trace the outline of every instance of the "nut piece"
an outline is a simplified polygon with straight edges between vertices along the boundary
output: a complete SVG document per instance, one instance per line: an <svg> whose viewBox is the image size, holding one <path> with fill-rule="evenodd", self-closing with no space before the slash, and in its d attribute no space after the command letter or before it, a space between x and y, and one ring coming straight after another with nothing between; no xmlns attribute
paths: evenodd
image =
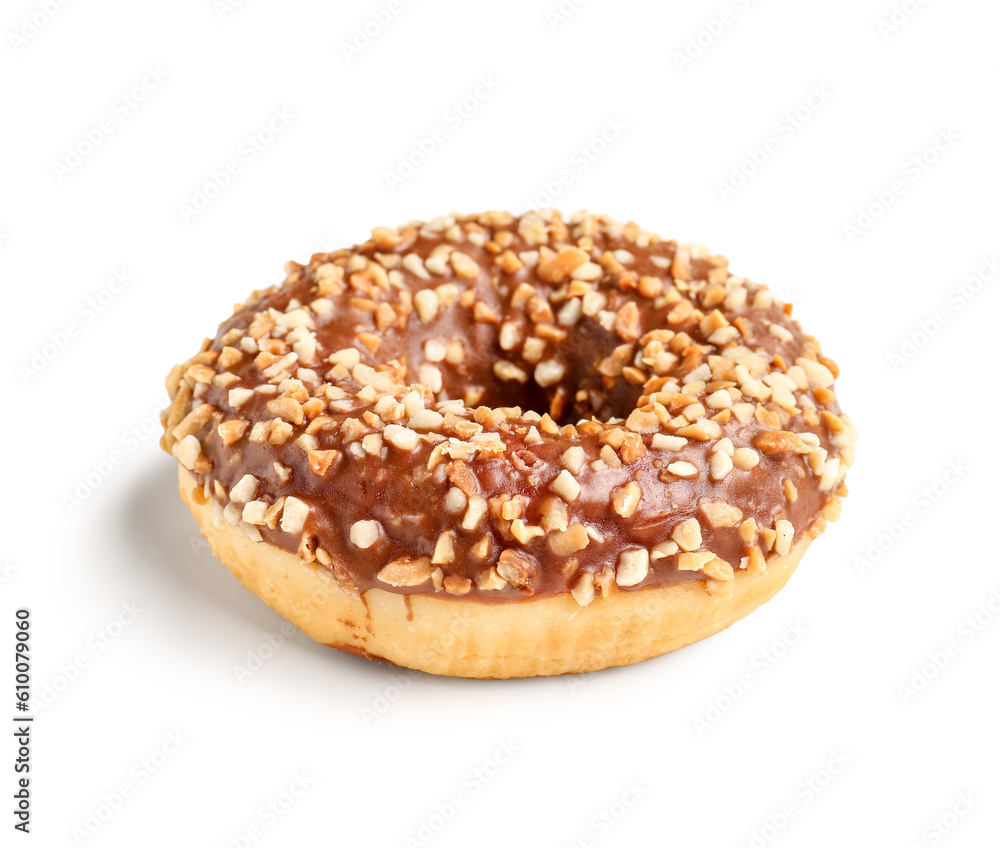
<svg viewBox="0 0 1000 848"><path fill-rule="evenodd" d="M367 549L373 546L379 539L381 527L378 521L372 520L359 520L352 525L350 531L350 540L352 544L361 549Z"/></svg>
<svg viewBox="0 0 1000 848"><path fill-rule="evenodd" d="M421 585L430 579L434 570L428 557L415 558L403 557L391 561L379 571L376 577L379 581L395 587L411 587Z"/></svg>
<svg viewBox="0 0 1000 848"><path fill-rule="evenodd" d="M730 563L716 556L703 565L702 572L707 576L716 580L726 581L730 581L734 579L734 571Z"/></svg>
<svg viewBox="0 0 1000 848"><path fill-rule="evenodd" d="M629 301L618 310L614 324L614 330L623 341L635 341L639 335L639 318L638 307L634 301Z"/></svg>
<svg viewBox="0 0 1000 848"><path fill-rule="evenodd" d="M564 469L557 476L549 487L568 502L572 502L576 500L581 492L581 486L569 471Z"/></svg>
<svg viewBox="0 0 1000 848"><path fill-rule="evenodd" d="M651 559L654 561L666 558L679 552L679 547L675 542L669 541L659 543L652 548Z"/></svg>
<svg viewBox="0 0 1000 848"><path fill-rule="evenodd" d="M470 531L476 529L487 510L487 503L485 499L478 495L472 495L468 501L468 506L460 526L465 530Z"/></svg>
<svg viewBox="0 0 1000 848"><path fill-rule="evenodd" d="M436 543L431 562L435 565L442 565L451 563L455 559L454 542L454 532L447 530L440 534Z"/></svg>
<svg viewBox="0 0 1000 848"><path fill-rule="evenodd" d="M690 478L698 475L698 468L691 463L683 460L670 463L666 470L673 475L684 478Z"/></svg>
<svg viewBox="0 0 1000 848"><path fill-rule="evenodd" d="M593 601L596 595L594 584L593 575L589 572L583 572L570 592L575 601L581 606L587 606Z"/></svg>
<svg viewBox="0 0 1000 848"><path fill-rule="evenodd" d="M551 551L557 555L566 556L581 550L588 546L590 539L585 527L578 523L570 524L565 531L556 530L548 536L547 543Z"/></svg>
<svg viewBox="0 0 1000 848"><path fill-rule="evenodd" d="M805 445L798 435L789 431L778 430L776 431L764 431L756 435L754 439L754 445L767 456L786 452L808 453L811 448Z"/></svg>
<svg viewBox="0 0 1000 848"><path fill-rule="evenodd" d="M522 338L520 329L517 324L507 321L502 324L499 333L499 342L501 349L506 351L513 350L521 342Z"/></svg>
<svg viewBox="0 0 1000 848"><path fill-rule="evenodd" d="M571 474L575 475L579 474L583 466L586 457L584 449L579 446L574 446L567 449L562 455L560 461L564 468L566 468Z"/></svg>
<svg viewBox="0 0 1000 848"><path fill-rule="evenodd" d="M444 418L439 412L428 409L421 409L409 420L409 427L420 430L432 430L439 431L443 424Z"/></svg>
<svg viewBox="0 0 1000 848"><path fill-rule="evenodd" d="M824 465L824 469L820 479L818 487L820 491L828 491L832 489L839 478L840 472L840 459L835 457L827 459Z"/></svg>
<svg viewBox="0 0 1000 848"><path fill-rule="evenodd" d="M758 528L755 519L751 517L745 520L740 526L738 532L741 539L748 545L754 545L758 536Z"/></svg>
<svg viewBox="0 0 1000 848"><path fill-rule="evenodd" d="M188 470L193 470L196 463L202 451L201 444L195 435L187 435L174 446L174 454L180 463Z"/></svg>
<svg viewBox="0 0 1000 848"><path fill-rule="evenodd" d="M688 443L685 438L678 436L673 436L659 433L653 436L651 444L652 448L657 449L664 449L674 451L680 451Z"/></svg>
<svg viewBox="0 0 1000 848"><path fill-rule="evenodd" d="M743 514L740 509L725 502L702 501L699 505L700 510L705 516L711 526L716 528L723 527L735 527L743 520Z"/></svg>
<svg viewBox="0 0 1000 848"><path fill-rule="evenodd" d="M546 360L539 363L534 370L534 378L538 385L544 388L550 387L556 384L563 378L565 371L565 366L555 360Z"/></svg>
<svg viewBox="0 0 1000 848"><path fill-rule="evenodd" d="M512 519L510 530L514 537L522 544L527 544L534 539L545 535L545 531L539 526L526 524L522 518Z"/></svg>
<svg viewBox="0 0 1000 848"><path fill-rule="evenodd" d="M780 557L788 554L791 548L794 535L794 527L791 522L783 519L776 521L775 526L776 536L774 544L774 550Z"/></svg>
<svg viewBox="0 0 1000 848"><path fill-rule="evenodd" d="M429 324L437 316L440 305L440 301L436 292L432 289L423 289L414 294L414 302L419 318L423 324Z"/></svg>
<svg viewBox="0 0 1000 848"><path fill-rule="evenodd" d="M235 503L240 504L246 504L255 498L259 482L255 476L246 473L230 490L230 500Z"/></svg>
<svg viewBox="0 0 1000 848"><path fill-rule="evenodd" d="M538 277L542 280L549 283L559 283L578 268L590 260L588 254L576 247L569 247L562 250L552 258L539 264L537 268Z"/></svg>
<svg viewBox="0 0 1000 848"><path fill-rule="evenodd" d="M634 586L641 582L647 577L649 569L649 551L643 548L622 551L619 555L615 581L619 586L626 587Z"/></svg>
<svg viewBox="0 0 1000 848"><path fill-rule="evenodd" d="M753 448L739 448L734 451L732 458L735 465L744 470L749 470L757 466L760 461L760 455Z"/></svg>
<svg viewBox="0 0 1000 848"><path fill-rule="evenodd" d="M701 551L699 552L687 552L679 554L677 561L678 569L684 571L700 571L710 562L716 558L715 554L710 551Z"/></svg>
<svg viewBox="0 0 1000 848"><path fill-rule="evenodd" d="M301 500L292 496L285 497L283 512L280 524L282 531L295 535L301 533L309 514L309 508L307 504Z"/></svg>
<svg viewBox="0 0 1000 848"><path fill-rule="evenodd" d="M249 426L249 421L240 419L225 421L219 424L217 429L224 445L229 447L241 439Z"/></svg>
<svg viewBox="0 0 1000 848"><path fill-rule="evenodd" d="M494 567L482 571L476 579L476 585L479 590L484 591L490 591L503 589L509 584L501 577Z"/></svg>
<svg viewBox="0 0 1000 848"><path fill-rule="evenodd" d="M269 506L264 500L254 500L245 505L242 512L242 520L247 523L253 525L264 525L266 522L266 514Z"/></svg>
<svg viewBox="0 0 1000 848"><path fill-rule="evenodd" d="M419 442L419 436L414 430L395 424L390 424L385 427L383 433L384 439L398 449L404 451L408 451L415 447Z"/></svg>
<svg viewBox="0 0 1000 848"><path fill-rule="evenodd" d="M501 360L494 363L492 370L497 378L504 381L515 381L523 384L527 382L528 378L527 373L516 365L506 360Z"/></svg>
<svg viewBox="0 0 1000 848"><path fill-rule="evenodd" d="M677 524L674 528L671 537L680 547L684 551L693 551L698 549L702 544L702 536L700 524L696 519L687 519Z"/></svg>
<svg viewBox="0 0 1000 848"><path fill-rule="evenodd" d="M325 475L333 463L339 458L340 454L338 450L310 450L308 453L308 463L311 471L316 474L321 476Z"/></svg>
<svg viewBox="0 0 1000 848"><path fill-rule="evenodd" d="M721 481L732 471L734 463L727 453L721 450L712 454L710 461L710 477L716 481Z"/></svg>
<svg viewBox="0 0 1000 848"><path fill-rule="evenodd" d="M659 427L659 418L653 413L634 410L629 416L626 422L627 429L636 433L654 433Z"/></svg>
<svg viewBox="0 0 1000 848"><path fill-rule="evenodd" d="M501 553L496 567L499 574L512 585L519 589L530 592L532 581L537 573L537 563L534 558L520 551L512 549L506 549Z"/></svg>
<svg viewBox="0 0 1000 848"><path fill-rule="evenodd" d="M234 388L229 391L228 396L228 402L230 406L235 409L240 407L252 398L255 394L252 390L244 388Z"/></svg>
<svg viewBox="0 0 1000 848"><path fill-rule="evenodd" d="M616 513L625 518L630 518L634 516L636 512L641 499L642 493L641 487L634 481L631 481L625 485L614 489L611 494L611 503Z"/></svg>
<svg viewBox="0 0 1000 848"><path fill-rule="evenodd" d="M458 575L449 575L443 578L443 586L446 592L455 595L463 595L471 591L471 579Z"/></svg>

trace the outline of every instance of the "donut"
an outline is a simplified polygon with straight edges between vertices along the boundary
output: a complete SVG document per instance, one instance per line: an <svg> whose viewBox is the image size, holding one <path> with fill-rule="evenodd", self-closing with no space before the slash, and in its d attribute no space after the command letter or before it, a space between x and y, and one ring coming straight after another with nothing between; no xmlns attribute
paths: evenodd
<svg viewBox="0 0 1000 848"><path fill-rule="evenodd" d="M186 362L170 370L162 447L177 460L180 492L216 555L251 591L317 641L362 656L444 676L507 678L582 672L644 661L721 631L768 600L786 583L812 540L839 516L845 472L853 461L856 431L833 392L838 369L767 287L730 273L728 260L697 243L679 243L601 215L540 210L519 216L498 211L376 228L360 246L313 255L308 265L287 263L283 282L253 293Z"/></svg>

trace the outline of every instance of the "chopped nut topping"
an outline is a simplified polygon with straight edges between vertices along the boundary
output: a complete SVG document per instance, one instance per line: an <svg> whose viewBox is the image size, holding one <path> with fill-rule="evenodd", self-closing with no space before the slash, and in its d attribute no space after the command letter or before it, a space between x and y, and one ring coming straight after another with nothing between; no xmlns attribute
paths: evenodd
<svg viewBox="0 0 1000 848"><path fill-rule="evenodd" d="M549 497L544 499L542 506L542 516L541 523L543 528L547 533L555 531L564 531L568 529L568 508L565 502L556 498Z"/></svg>
<svg viewBox="0 0 1000 848"><path fill-rule="evenodd" d="M699 509L705 516L711 526L716 528L723 527L736 527L743 519L743 513L740 509L725 502L703 501L699 502Z"/></svg>
<svg viewBox="0 0 1000 848"><path fill-rule="evenodd" d="M281 529L285 532L294 535L301 533L309 514L309 506L299 499L291 496L285 498L284 506L280 523Z"/></svg>
<svg viewBox="0 0 1000 848"><path fill-rule="evenodd" d="M758 434L754 439L754 444L764 455L772 455L787 452L807 453L809 449L794 432L780 431L765 431Z"/></svg>
<svg viewBox="0 0 1000 848"><path fill-rule="evenodd" d="M163 446L199 478L193 499L212 505L214 520L260 542L269 530L295 535L301 561L319 564L362 591L371 585L370 573L356 573L349 550L368 549L393 529L366 518L331 540L325 519L306 531L311 506L286 492L305 494L325 515L342 496L321 497L344 474L367 481L362 510L377 496L408 486L427 495L422 515L396 514L391 521L418 525L432 556L395 558L378 572L377 584L462 595L514 587L527 591L563 586L582 605L647 581L661 585L675 569L695 571L712 597L731 597L735 562L750 574L764 574L766 557L787 555L794 543L794 526L813 537L838 515L844 472L854 459L855 426L840 411L832 385L839 371L766 289L730 273L727 260L701 245L664 242L637 226L582 212L567 220L553 209L516 217L503 213L441 218L374 230L369 242L287 265L285 283L253 294L215 339L170 374ZM635 529L636 537L609 532L610 511ZM671 539L648 546L662 517ZM691 484L703 472L696 512L691 515ZM543 550L545 569L522 549Z"/></svg>
<svg viewBox="0 0 1000 848"><path fill-rule="evenodd" d="M431 323L437 316L440 305L440 301L436 292L432 289L423 289L414 294L414 301L418 315L422 323L427 324Z"/></svg>
<svg viewBox="0 0 1000 848"><path fill-rule="evenodd" d="M202 404L193 410L178 424L173 429L172 434L175 439L180 440L184 439L186 436L195 434L203 428L212 418L215 411L214 407L208 404Z"/></svg>
<svg viewBox="0 0 1000 848"><path fill-rule="evenodd" d="M485 499L478 495L474 495L469 498L467 508L461 524L462 529L469 531L475 530L486 513L487 507L487 503Z"/></svg>
<svg viewBox="0 0 1000 848"><path fill-rule="evenodd" d="M702 551L698 552L688 552L680 553L677 558L678 565L678 569L682 571L700 571L710 562L716 558L715 554L709 551Z"/></svg>
<svg viewBox="0 0 1000 848"><path fill-rule="evenodd" d="M751 545L755 543L757 539L758 531L757 525L755 519L751 517L742 522L739 528L739 533L740 537L747 545Z"/></svg>
<svg viewBox="0 0 1000 848"><path fill-rule="evenodd" d="M549 283L559 283L572 273L573 271L587 263L589 258L585 252L577 248L565 248L546 262L539 263L537 269L538 277L542 280Z"/></svg>
<svg viewBox="0 0 1000 848"><path fill-rule="evenodd" d="M582 469L586 456L583 448L579 446L574 446L563 452L560 461L564 468L574 475L578 475Z"/></svg>
<svg viewBox="0 0 1000 848"><path fill-rule="evenodd" d="M626 422L626 427L630 430L637 433L652 433L659 429L660 424L657 416L653 413L634 410L629 416Z"/></svg>
<svg viewBox="0 0 1000 848"><path fill-rule="evenodd" d="M289 422L297 426L302 424L304 420L304 412L301 403L290 397L281 397L267 402L267 408L272 414Z"/></svg>
<svg viewBox="0 0 1000 848"><path fill-rule="evenodd" d="M728 562L716 556L704 564L701 570L707 576L715 580L726 581L730 581L734 579L734 572L732 566Z"/></svg>
<svg viewBox="0 0 1000 848"><path fill-rule="evenodd" d="M824 492L832 490L838 481L840 474L840 459L835 457L827 459L824 465L823 472L819 482L819 490Z"/></svg>
<svg viewBox="0 0 1000 848"><path fill-rule="evenodd" d="M586 607L595 599L596 595L593 576L590 572L582 572L577 581L571 590L571 595L576 602L581 606Z"/></svg>
<svg viewBox="0 0 1000 848"><path fill-rule="evenodd" d="M264 525L266 522L266 516L268 508L268 504L262 500L255 500L246 504L242 511L241 517L242 521L252 525Z"/></svg>
<svg viewBox="0 0 1000 848"><path fill-rule="evenodd" d="M650 558L649 551L643 548L623 550L619 555L615 580L618 585L624 587L634 586L645 580L648 575Z"/></svg>
<svg viewBox="0 0 1000 848"><path fill-rule="evenodd" d="M445 499L445 507L448 512L452 514L458 514L465 510L467 503L467 496L461 489L454 487L449 489Z"/></svg>
<svg viewBox="0 0 1000 848"><path fill-rule="evenodd" d="M712 454L709 465L711 478L716 481L724 480L733 468L734 462L725 451L719 451Z"/></svg>
<svg viewBox="0 0 1000 848"><path fill-rule="evenodd" d="M614 489L611 494L611 503L616 513L625 518L630 518L634 516L638 508L642 495L642 491L639 485L633 481L630 482L621 487Z"/></svg>
<svg viewBox="0 0 1000 848"><path fill-rule="evenodd" d="M621 339L626 342L636 340L639 335L639 314L637 304L633 301L629 301L622 306L617 313L614 325L614 329Z"/></svg>
<svg viewBox="0 0 1000 848"><path fill-rule="evenodd" d="M679 436L672 436L659 433L653 436L651 446L655 449L664 449L674 451L679 451L685 447L688 441L684 438Z"/></svg>
<svg viewBox="0 0 1000 848"><path fill-rule="evenodd" d="M749 470L757 466L760 460L760 456L756 451L751 448L739 448L734 451L732 458L734 464L738 467L744 470Z"/></svg>
<svg viewBox="0 0 1000 848"><path fill-rule="evenodd" d="M794 535L794 528L791 522L782 519L777 521L775 524L776 537L774 541L774 551L780 556L787 555L790 551Z"/></svg>
<svg viewBox="0 0 1000 848"><path fill-rule="evenodd" d="M542 527L534 525L527 525L522 518L517 518L512 521L511 526L511 532L516 540L522 544L526 544L535 538L544 536L545 532Z"/></svg>
<svg viewBox="0 0 1000 848"><path fill-rule="evenodd" d="M336 450L308 450L308 462L310 469L316 474L321 476L326 474L330 467L340 457L340 452Z"/></svg>
<svg viewBox="0 0 1000 848"><path fill-rule="evenodd" d="M378 572L377 579L385 584L401 588L418 586L425 583L431 579L433 569L429 558L425 557L415 559L403 557L391 561Z"/></svg>
<svg viewBox="0 0 1000 848"><path fill-rule="evenodd" d="M508 321L501 324L498 342L502 350L510 351L516 348L522 342L522 335L519 327L515 322Z"/></svg>
<svg viewBox="0 0 1000 848"><path fill-rule="evenodd" d="M254 499L258 491L259 481L255 476L246 473L230 491L230 499L233 503L240 504L245 504Z"/></svg>
<svg viewBox="0 0 1000 848"><path fill-rule="evenodd" d="M551 484L550 488L568 502L574 502L579 496L581 492L581 487L579 483L569 471L564 469L559 474Z"/></svg>
<svg viewBox="0 0 1000 848"><path fill-rule="evenodd" d="M547 360L539 363L536 367L534 373L535 381L544 388L554 385L562 379L565 373L565 367L557 361L553 360Z"/></svg>
<svg viewBox="0 0 1000 848"><path fill-rule="evenodd" d="M678 523L674 528L671 537L679 546L684 551L694 551L701 547L702 543L702 536L700 524L696 519L687 519Z"/></svg>
<svg viewBox="0 0 1000 848"><path fill-rule="evenodd" d="M677 461L667 465L667 471L672 474L679 477L688 478L697 476L698 470L694 465L686 461Z"/></svg>
<svg viewBox="0 0 1000 848"><path fill-rule="evenodd" d="M655 561L669 557L678 553L680 547L674 542L661 542L654 546L651 553L651 560Z"/></svg>
<svg viewBox="0 0 1000 848"><path fill-rule="evenodd" d="M202 452L201 442L194 435L188 435L176 443L174 450L175 455L180 463L188 470L193 470L198 459Z"/></svg>
<svg viewBox="0 0 1000 848"><path fill-rule="evenodd" d="M562 531L556 530L550 533L547 539L548 546L553 553L562 556L570 555L584 549L589 545L590 539L586 529L580 524L570 524L566 530Z"/></svg>
<svg viewBox="0 0 1000 848"><path fill-rule="evenodd" d="M454 561L455 557L454 538L454 532L447 530L440 534L437 540L431 561L435 565L444 565L449 564Z"/></svg>
<svg viewBox="0 0 1000 848"><path fill-rule="evenodd" d="M379 522L374 520L358 520L350 527L350 540L353 545L361 549L367 549L373 546L379 540L381 529Z"/></svg>
<svg viewBox="0 0 1000 848"><path fill-rule="evenodd" d="M413 415L409 422L409 427L418 430L432 430L439 431L443 424L444 418L440 413L433 410L426 409L422 409Z"/></svg>
<svg viewBox="0 0 1000 848"><path fill-rule="evenodd" d="M621 467L621 460L611 445L606 445L601 448L600 455L602 461L611 468L617 468Z"/></svg>
<svg viewBox="0 0 1000 848"><path fill-rule="evenodd" d="M766 573L766 560L760 547L753 545L748 549L748 557L747 572L753 575L761 575Z"/></svg>
<svg viewBox="0 0 1000 848"><path fill-rule="evenodd" d="M509 583L519 589L531 591L532 582L537 573L537 561L532 557L520 551L512 549L506 549L501 553L496 566L497 572Z"/></svg>
<svg viewBox="0 0 1000 848"><path fill-rule="evenodd" d="M471 589L472 582L469 578L458 575L449 575L443 578L443 586L446 592L455 595L463 595L468 593Z"/></svg>
<svg viewBox="0 0 1000 848"><path fill-rule="evenodd" d="M395 424L390 424L385 427L383 434L384 439L399 450L406 451L412 450L419 442L419 436L414 430Z"/></svg>
<svg viewBox="0 0 1000 848"><path fill-rule="evenodd" d="M497 361L493 366L493 372L500 380L507 381L515 381L523 384L527 382L528 376L526 372L522 369L510 362L505 360Z"/></svg>

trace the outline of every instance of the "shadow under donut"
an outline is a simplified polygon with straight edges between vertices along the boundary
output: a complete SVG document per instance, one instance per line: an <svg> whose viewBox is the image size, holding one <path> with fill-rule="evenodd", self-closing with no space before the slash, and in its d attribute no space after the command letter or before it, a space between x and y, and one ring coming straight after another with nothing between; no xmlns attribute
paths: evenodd
<svg viewBox="0 0 1000 848"><path fill-rule="evenodd" d="M182 629L196 632L200 645L221 629L245 630L248 626L255 635L277 631L287 625L282 617L251 592L215 557L177 491L175 466L165 461L141 476L128 494L122 509L118 511L122 534L132 554L131 564L147 571L143 578L151 581L159 592L159 600ZM351 654L317 643L296 628L289 633L289 643L318 663L339 665L344 671L363 672L376 680L398 669L392 664ZM400 672L417 675L424 685L447 686L489 685L492 681L438 676L399 668ZM520 690L521 686L565 687L567 678L557 685L558 678L529 678L506 680L507 688ZM601 679L612 685L611 678L636 672L634 665L581 676L580 683Z"/></svg>

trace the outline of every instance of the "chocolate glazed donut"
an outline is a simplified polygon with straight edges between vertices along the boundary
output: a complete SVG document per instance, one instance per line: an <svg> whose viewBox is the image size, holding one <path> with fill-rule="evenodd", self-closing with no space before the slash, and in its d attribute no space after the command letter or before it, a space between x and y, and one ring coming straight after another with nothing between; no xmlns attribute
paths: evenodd
<svg viewBox="0 0 1000 848"><path fill-rule="evenodd" d="M171 370L163 447L179 460L180 490L215 552L249 588L317 640L351 652L437 673L473 677L549 675L637 662L687 644L726 627L771 597L786 582L808 544L838 514L844 474L853 459L855 431L832 390L838 369L767 289L729 272L727 259L697 244L679 244L603 216L542 211L518 217L496 212L375 229L365 244L288 265L284 283L253 294L186 363Z"/></svg>

